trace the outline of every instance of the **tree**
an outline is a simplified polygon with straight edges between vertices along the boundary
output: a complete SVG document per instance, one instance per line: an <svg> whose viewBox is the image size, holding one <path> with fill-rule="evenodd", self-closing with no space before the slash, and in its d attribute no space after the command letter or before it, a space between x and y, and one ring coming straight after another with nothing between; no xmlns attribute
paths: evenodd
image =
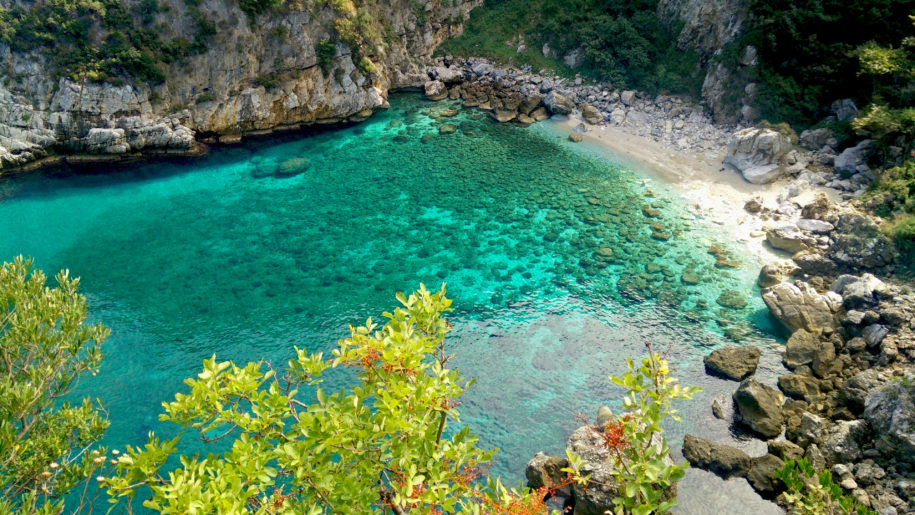
<svg viewBox="0 0 915 515"><path fill-rule="evenodd" d="M67 270L62 271L56 276L57 287L46 286L47 278L41 271L32 269L32 261L20 257L11 263L4 263L0 269L0 407L0 512L18 511L27 512L59 513L63 506L62 496L82 481L87 479L98 465L98 454L85 451L101 437L108 424L103 412L87 398L75 406L64 400L77 384L82 373L97 371L102 359L100 348L110 332L102 324L86 324L87 310L85 298L77 293L79 279L71 279ZM80 507L87 501L85 494L80 498Z"/></svg>
<svg viewBox="0 0 915 515"><path fill-rule="evenodd" d="M198 432L206 443L234 437L229 450L220 455L180 455L180 465L166 472L166 461L177 452L180 436L165 442L152 435L143 449L130 447L118 460L116 475L107 481L113 501L127 499L127 508L141 489L145 507L166 513L207 512L304 513L436 513L461 511L467 513L544 513L543 491L533 492L505 488L498 480L483 481L495 450L481 450L467 426L450 432L447 424L458 422L458 399L471 384L449 367L443 340L452 326L442 316L452 305L443 289L435 294L423 288L409 296L396 295L402 306L384 315L389 321L380 328L369 319L363 327L350 327L350 337L340 341L330 359L298 349L282 374L265 361L240 366L210 358L196 378L185 380L191 391L177 394L160 418ZM320 386L325 371L340 367L355 371L357 385L329 393Z"/></svg>

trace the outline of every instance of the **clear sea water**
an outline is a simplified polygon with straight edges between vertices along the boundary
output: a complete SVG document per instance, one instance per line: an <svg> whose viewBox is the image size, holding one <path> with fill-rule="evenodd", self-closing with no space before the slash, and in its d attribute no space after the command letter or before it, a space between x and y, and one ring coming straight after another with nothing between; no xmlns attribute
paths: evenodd
<svg viewBox="0 0 915 515"><path fill-rule="evenodd" d="M53 171L15 176L0 181L0 259L8 261L18 254L31 255L49 275L63 267L80 277L94 317L113 329L100 375L83 381L79 394L98 397L110 412L112 424L105 442L116 447L144 442L148 432L175 433L157 420L163 401L170 400L208 356L243 362L263 357L284 364L295 345L317 351L331 349L348 328L395 306L394 292L446 284L454 303L451 364L477 381L463 400L461 419L481 435L483 445L502 449L492 470L513 482L521 480L525 463L537 450L561 454L567 436L578 426L575 413L594 415L601 404L618 405L619 392L606 377L624 371L624 356L642 356L646 339L667 352L682 382L706 388L696 400L683 404L685 423L670 428L669 439L676 448L687 430L720 440L731 438L728 426L710 416L710 398L733 391L736 383L706 377L700 358L717 346L735 343L768 346L777 342L754 282L759 266L716 228L691 214L674 191L598 150L583 151L548 123L526 128L494 123L481 113L402 94L391 98L391 108L354 127L254 142L239 147L215 149L207 158L81 172ZM681 513L717 513L733 501L734 514L760 502L744 483L724 482L695 471L681 484ZM736 269L718 269L710 246L722 245L741 265ZM744 309L723 308L716 300L727 290L747 299ZM439 133L447 123L455 125L453 134Z"/></svg>

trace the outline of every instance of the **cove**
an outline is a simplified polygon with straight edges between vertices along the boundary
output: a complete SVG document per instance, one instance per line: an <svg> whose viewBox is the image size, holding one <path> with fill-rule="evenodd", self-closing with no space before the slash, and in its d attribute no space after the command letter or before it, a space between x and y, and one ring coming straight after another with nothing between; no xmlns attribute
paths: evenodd
<svg viewBox="0 0 915 515"><path fill-rule="evenodd" d="M737 384L705 376L701 358L713 348L736 341L765 347L776 342L754 282L759 265L688 210L674 191L604 154L580 151L547 126L523 128L491 122L485 114L405 94L391 98L391 107L361 124L336 131L265 141L214 150L209 157L188 162L159 162L91 174L50 171L0 180L0 257L7 262L19 254L29 255L50 275L64 267L80 278L94 318L112 328L102 371L82 383L78 394L98 397L110 412L109 445L142 444L150 430L169 436L175 429L157 422L162 402L171 399L209 356L242 362L264 358L281 365L293 355L292 346L326 352L355 325L394 307L394 291L412 291L422 282L435 290L444 282L454 302L451 365L477 380L461 404L462 420L481 436L482 446L502 449L491 472L515 483L523 477L524 464L537 451L560 454L580 412L592 417L601 404L618 405L619 392L606 378L625 369L624 357L643 355L645 340L668 352L681 382L706 388L695 400L681 405L685 420L666 435L676 449L687 430L711 437L729 432L708 408L712 396L731 393ZM701 504L744 511L751 500L716 490L695 470L681 488L683 513L699 513ZM347 384L345 373L330 377L330 388Z"/></svg>

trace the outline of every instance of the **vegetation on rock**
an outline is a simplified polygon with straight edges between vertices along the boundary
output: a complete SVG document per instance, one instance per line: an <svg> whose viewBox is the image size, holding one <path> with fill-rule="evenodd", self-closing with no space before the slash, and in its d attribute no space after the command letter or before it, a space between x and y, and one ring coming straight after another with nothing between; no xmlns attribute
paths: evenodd
<svg viewBox="0 0 915 515"><path fill-rule="evenodd" d="M831 472L825 470L818 473L805 457L797 460L787 461L783 467L775 471L775 477L783 482L787 490L781 495L780 500L790 509L790 513L795 513L803 515L847 515L851 514L866 515L875 513L858 502L855 498L845 494L840 486L834 482Z"/></svg>

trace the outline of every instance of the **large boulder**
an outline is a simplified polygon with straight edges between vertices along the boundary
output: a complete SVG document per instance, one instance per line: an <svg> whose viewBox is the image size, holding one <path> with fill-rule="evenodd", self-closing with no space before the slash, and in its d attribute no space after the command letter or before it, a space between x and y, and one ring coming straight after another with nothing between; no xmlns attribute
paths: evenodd
<svg viewBox="0 0 915 515"><path fill-rule="evenodd" d="M832 285L832 290L842 295L843 301L843 306L848 309L857 309L863 307L868 307L877 305L887 290L886 285L879 279L868 272L859 277L852 275L841 275Z"/></svg>
<svg viewBox="0 0 915 515"><path fill-rule="evenodd" d="M575 106L574 102L570 99L558 93L554 90L549 93L543 100L544 105L553 113L563 115L568 115L574 110Z"/></svg>
<svg viewBox="0 0 915 515"><path fill-rule="evenodd" d="M787 367L793 369L813 362L822 344L818 335L803 329L799 329L790 336L786 344L785 354L783 360Z"/></svg>
<svg viewBox="0 0 915 515"><path fill-rule="evenodd" d="M765 497L772 498L785 488L782 481L775 478L774 471L784 466L784 462L778 457L772 454L768 454L761 457L752 458L752 465L747 475L747 479L756 491Z"/></svg>
<svg viewBox="0 0 915 515"><path fill-rule="evenodd" d="M588 104L583 105L581 110L582 114L582 118L589 124L595 125L599 123L603 120L603 116L597 108Z"/></svg>
<svg viewBox="0 0 915 515"><path fill-rule="evenodd" d="M862 412L865 408L865 404L869 394L883 384L879 370L875 368L869 368L851 377L844 382L840 391L840 397L851 410L856 413Z"/></svg>
<svg viewBox="0 0 915 515"><path fill-rule="evenodd" d="M892 379L882 386L872 389L865 400L864 417L872 426L878 436L877 447L890 455L910 461L915 461L915 371L910 371L905 376Z"/></svg>
<svg viewBox="0 0 915 515"><path fill-rule="evenodd" d="M573 496L575 500L574 515L603 515L609 510L614 510L612 500L619 495L619 485L612 472L622 465L614 454L607 451L605 442L594 426L583 426L576 430L568 440L567 449L582 458L585 463L582 470L591 476L587 485L573 484ZM652 445L660 449L663 443L663 438L656 432L652 440ZM676 493L676 484L665 494L666 498L674 497ZM676 464L669 453L664 459L665 464L670 465Z"/></svg>
<svg viewBox="0 0 915 515"><path fill-rule="evenodd" d="M744 477L751 468L751 457L742 450L726 445L716 443L702 438L687 434L684 439L682 452L687 461L694 466L714 473L725 479L733 476Z"/></svg>
<svg viewBox="0 0 915 515"><path fill-rule="evenodd" d="M779 391L767 385L760 383L752 378L743 381L733 395L737 410L738 417L743 423L756 432L767 438L774 438L781 433L783 424L782 403L784 399Z"/></svg>
<svg viewBox="0 0 915 515"><path fill-rule="evenodd" d="M841 305L841 296L833 292L822 294L818 293L813 287L802 281L797 281L793 284L789 283L780 283L763 291L762 298L773 315L792 333L800 329L813 333L820 333L834 330L837 325L835 314Z"/></svg>
<svg viewBox="0 0 915 515"><path fill-rule="evenodd" d="M449 67L440 66L432 68L429 73L432 79L440 81L446 84L450 84L464 81L464 73L462 68L453 65Z"/></svg>
<svg viewBox="0 0 915 515"><path fill-rule="evenodd" d="M425 95L428 99L437 101L446 98L448 94L446 86L442 81L435 80L433 81L427 81L424 85L424 91Z"/></svg>
<svg viewBox="0 0 915 515"><path fill-rule="evenodd" d="M860 459L862 454L861 444L868 436L868 423L863 420L855 420L851 421L840 421L830 428L827 434L823 437L822 452L828 464L845 463Z"/></svg>
<svg viewBox="0 0 915 515"><path fill-rule="evenodd" d="M704 363L707 371L732 379L740 381L752 374L756 371L761 353L760 348L749 346L745 347L735 346L729 346L712 351L709 355L705 356Z"/></svg>
<svg viewBox="0 0 915 515"><path fill-rule="evenodd" d="M783 375L778 378L778 385L781 390L791 397L809 400L816 398L820 392L817 381L812 377L807 375L791 373Z"/></svg>
<svg viewBox="0 0 915 515"><path fill-rule="evenodd" d="M791 150L792 146L788 138L776 131L770 129L754 128L740 130L732 136L728 144L728 150L724 162L738 169L746 180L754 184L763 184L775 181L785 173L781 162L784 156Z"/></svg>

